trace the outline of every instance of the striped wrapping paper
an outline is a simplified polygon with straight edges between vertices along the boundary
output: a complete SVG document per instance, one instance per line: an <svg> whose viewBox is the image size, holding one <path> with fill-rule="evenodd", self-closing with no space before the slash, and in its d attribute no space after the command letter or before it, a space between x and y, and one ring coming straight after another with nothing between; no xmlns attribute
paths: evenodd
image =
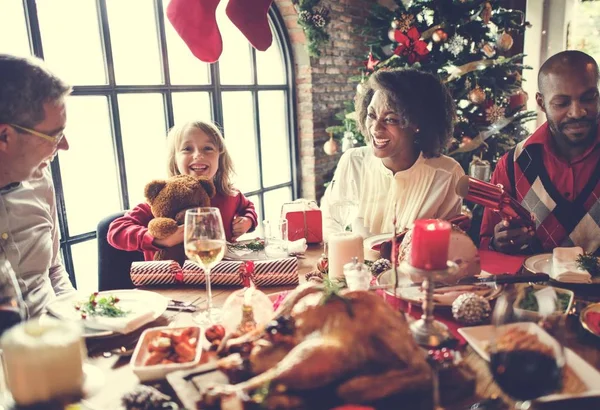
<svg viewBox="0 0 600 410"><path fill-rule="evenodd" d="M144 286L178 284L196 285L205 284L205 273L198 265L190 261L185 262L183 268L176 261L149 261L147 262L136 262L132 263L130 274L134 286ZM251 278L257 286L269 286L298 285L298 260L294 257L260 261L254 261L254 272ZM246 261L222 261L211 270L211 284L227 286L242 286L242 279L240 275L240 269Z"/></svg>
<svg viewBox="0 0 600 410"><path fill-rule="evenodd" d="M261 261L254 261L254 271L252 279L256 286L264 286L299 285L298 272L298 263L297 258L293 257L285 258ZM242 286L242 279L240 275L240 267L244 265L245 261L222 261L211 270L211 284L229 286ZM184 263L183 270L183 282L187 284L205 284L205 275L203 269L193 262L188 260Z"/></svg>

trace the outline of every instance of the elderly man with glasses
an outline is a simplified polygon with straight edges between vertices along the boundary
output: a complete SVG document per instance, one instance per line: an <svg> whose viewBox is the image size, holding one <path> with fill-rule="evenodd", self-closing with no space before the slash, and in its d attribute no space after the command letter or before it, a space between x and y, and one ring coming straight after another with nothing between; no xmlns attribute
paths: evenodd
<svg viewBox="0 0 600 410"><path fill-rule="evenodd" d="M49 164L59 151L70 148L63 132L66 124L65 97L71 92L71 88L47 69L40 60L0 54L0 254L8 260L16 274L29 317L40 315L47 304L57 295L75 291L61 262L58 229L54 193Z"/></svg>

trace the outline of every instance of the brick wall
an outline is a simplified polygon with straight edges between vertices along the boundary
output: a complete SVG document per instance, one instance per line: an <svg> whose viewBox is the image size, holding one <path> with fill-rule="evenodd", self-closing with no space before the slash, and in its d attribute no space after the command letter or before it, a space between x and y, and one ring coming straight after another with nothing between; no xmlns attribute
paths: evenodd
<svg viewBox="0 0 600 410"><path fill-rule="evenodd" d="M355 31L357 27L364 25L364 21L373 0L322 0L322 4L329 8L331 21L328 27L331 39L323 49L321 57L317 58L309 57L305 49L306 39L301 28L297 23L297 14L290 0L274 0L275 5L283 17L293 49L296 79L298 130L297 134L300 160L301 194L304 198L320 199L324 191L323 184L330 179L341 153L331 156L326 155L322 148L328 137L324 128L334 124L334 114L343 109L344 102L352 99L356 91L356 83L350 82L349 78L359 74L365 52L364 39Z"/></svg>

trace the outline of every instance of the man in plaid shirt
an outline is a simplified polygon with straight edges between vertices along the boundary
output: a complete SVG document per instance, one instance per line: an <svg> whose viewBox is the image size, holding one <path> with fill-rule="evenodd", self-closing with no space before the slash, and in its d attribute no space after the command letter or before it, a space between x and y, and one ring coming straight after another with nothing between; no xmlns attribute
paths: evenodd
<svg viewBox="0 0 600 410"><path fill-rule="evenodd" d="M541 67L538 76L538 91L535 99L548 120L528 138L520 143L500 159L490 182L496 184L502 184L508 193L513 196L535 216L535 229L504 221L490 209L485 209L481 229L481 248L489 248L509 254L551 252L553 248L561 246L580 246L587 252L596 253L600 246L600 131L598 127L599 101L599 66L592 57L582 52L570 50L551 56Z"/></svg>

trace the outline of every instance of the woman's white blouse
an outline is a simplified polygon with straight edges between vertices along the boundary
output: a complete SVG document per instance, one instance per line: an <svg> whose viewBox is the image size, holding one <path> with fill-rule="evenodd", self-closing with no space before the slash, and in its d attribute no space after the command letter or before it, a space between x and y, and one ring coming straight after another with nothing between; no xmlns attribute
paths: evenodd
<svg viewBox="0 0 600 410"><path fill-rule="evenodd" d="M331 216L331 205L341 197L345 197L350 192L356 192L359 205L358 220L365 226L360 228L373 235L392 232L395 211L398 230L409 228L416 219L431 218L448 219L461 213L462 198L455 193L455 187L458 179L465 174L461 166L452 158L445 156L425 159L421 154L412 167L406 170L394 173L384 166L381 159L374 156L370 146L348 149L341 157L332 181L326 190L321 202L321 208L323 216L323 232L326 240L329 234L342 231L343 227Z"/></svg>

